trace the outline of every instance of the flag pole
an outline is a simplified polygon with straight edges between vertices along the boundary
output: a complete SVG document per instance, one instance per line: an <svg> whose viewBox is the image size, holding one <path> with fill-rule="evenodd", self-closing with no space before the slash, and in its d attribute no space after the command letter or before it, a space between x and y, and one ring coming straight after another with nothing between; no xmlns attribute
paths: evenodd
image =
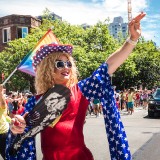
<svg viewBox="0 0 160 160"><path fill-rule="evenodd" d="M17 70L17 66L12 73L6 78L8 79L4 79L6 80L2 83L2 85L6 85L5 84L11 77Z"/></svg>
<svg viewBox="0 0 160 160"><path fill-rule="evenodd" d="M48 36L51 31L52 33L52 28L54 27L52 27L44 34L46 35L43 35L36 45L36 46L33 46L35 47L28 52L30 53L26 55L21 62L14 70L9 76L2 84L2 85L6 85L5 84L16 71L19 70L23 72L25 72L19 69L20 67L21 66L22 66L24 62L28 59L30 55L37 47L39 44L40 46L41 42L43 42L44 39ZM53 42L53 38L55 42L59 43L59 40L55 37L53 33L50 35L48 42L49 40L50 44L52 39ZM25 73L27 73L26 71ZM30 75L32 75L31 73Z"/></svg>

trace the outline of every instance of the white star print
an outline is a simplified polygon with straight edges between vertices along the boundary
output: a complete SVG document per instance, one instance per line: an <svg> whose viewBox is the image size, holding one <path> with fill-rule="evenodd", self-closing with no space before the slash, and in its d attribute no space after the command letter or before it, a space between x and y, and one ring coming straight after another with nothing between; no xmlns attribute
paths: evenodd
<svg viewBox="0 0 160 160"><path fill-rule="evenodd" d="M123 143L121 147L124 148L127 146L124 144Z"/></svg>

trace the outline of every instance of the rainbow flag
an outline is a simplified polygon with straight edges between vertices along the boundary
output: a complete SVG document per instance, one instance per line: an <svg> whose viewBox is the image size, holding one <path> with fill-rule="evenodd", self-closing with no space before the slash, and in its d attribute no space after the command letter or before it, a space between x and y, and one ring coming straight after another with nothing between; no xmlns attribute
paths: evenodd
<svg viewBox="0 0 160 160"><path fill-rule="evenodd" d="M48 44L53 43L53 42L58 44L59 42L55 35L53 33L51 29L49 29L45 35L40 39L35 47L28 53L17 67L17 70L19 70L26 73L31 75L34 76L35 76L35 73L32 66L32 61L33 57L36 53L36 52L40 47L41 46L45 44Z"/></svg>

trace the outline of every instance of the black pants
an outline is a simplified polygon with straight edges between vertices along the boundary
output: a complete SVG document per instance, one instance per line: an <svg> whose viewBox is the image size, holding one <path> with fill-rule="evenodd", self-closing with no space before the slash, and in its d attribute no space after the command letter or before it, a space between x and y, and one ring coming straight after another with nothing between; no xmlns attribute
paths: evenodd
<svg viewBox="0 0 160 160"><path fill-rule="evenodd" d="M6 143L7 133L3 133L5 134L0 134L0 154L3 158L5 160L5 153Z"/></svg>

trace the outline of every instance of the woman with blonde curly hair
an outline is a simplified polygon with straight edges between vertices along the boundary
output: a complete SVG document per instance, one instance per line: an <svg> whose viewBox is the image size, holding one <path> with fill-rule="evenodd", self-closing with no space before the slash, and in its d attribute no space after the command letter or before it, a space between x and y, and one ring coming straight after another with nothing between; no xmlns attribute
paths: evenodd
<svg viewBox="0 0 160 160"><path fill-rule="evenodd" d="M77 72L78 72L75 64L74 61L73 57L68 54L59 52L57 52L53 55L51 54L44 59L37 67L36 69L35 86L37 93L40 94L44 93L55 84L56 75L55 72L56 68L54 67L54 63L59 57L63 56L63 55L67 57L67 59L71 62L72 66L71 71L71 75L69 79L67 81L66 85L67 87L71 87L75 85L78 81L77 76ZM61 79L57 82L61 84Z"/></svg>
<svg viewBox="0 0 160 160"><path fill-rule="evenodd" d="M35 84L38 95L31 98L25 107L28 112L33 108L40 97L49 89L54 85L58 84L69 88L70 92L70 100L67 104L67 108L62 113L56 124L51 124L42 130L41 135L41 145L43 156L43 160L92 160L94 159L91 152L85 145L83 133L83 129L87 108L90 101L94 99L99 99L102 104L106 130L109 143L111 159L120 160L131 160L131 156L124 128L117 108L115 102L113 89L110 82L110 76L127 58L135 46L138 39L141 34L140 25L140 21L145 15L145 13L141 13L129 23L130 37L119 50L115 51L92 75L84 80L82 80L77 83L77 70L72 55L72 45L52 44L42 46L37 52L33 61L33 66L36 71ZM36 151L34 138L29 138L24 141L14 157L9 153L9 149L14 140L16 134L24 135L27 131L26 120L25 122L24 116L20 116L16 115L12 120L10 131L7 142L7 160L31 159L36 160ZM20 121L19 125L15 125L16 120Z"/></svg>

